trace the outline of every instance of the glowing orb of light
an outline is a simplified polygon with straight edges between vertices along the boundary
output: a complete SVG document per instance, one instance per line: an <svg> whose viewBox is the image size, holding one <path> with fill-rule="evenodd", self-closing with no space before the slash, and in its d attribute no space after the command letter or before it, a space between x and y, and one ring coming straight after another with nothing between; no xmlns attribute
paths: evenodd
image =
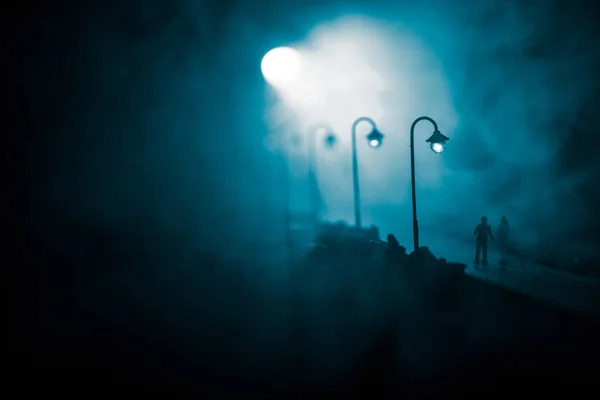
<svg viewBox="0 0 600 400"><path fill-rule="evenodd" d="M430 147L433 152L438 153L438 154L443 152L445 150L446 144L444 143L431 143Z"/></svg>
<svg viewBox="0 0 600 400"><path fill-rule="evenodd" d="M262 73L266 81L273 86L278 86L293 82L297 79L300 73L301 67L300 55L296 50L290 47L277 47L266 53L262 59L261 66Z"/></svg>
<svg viewBox="0 0 600 400"><path fill-rule="evenodd" d="M369 141L369 146L373 148L377 148L382 143L378 140L376 140L374 139Z"/></svg>

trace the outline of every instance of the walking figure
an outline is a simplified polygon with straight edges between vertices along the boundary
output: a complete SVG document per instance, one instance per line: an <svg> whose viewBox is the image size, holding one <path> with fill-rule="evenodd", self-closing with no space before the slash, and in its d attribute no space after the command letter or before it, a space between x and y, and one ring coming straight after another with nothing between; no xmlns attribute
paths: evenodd
<svg viewBox="0 0 600 400"><path fill-rule="evenodd" d="M508 249L510 237L510 231L509 224L507 218L503 216L501 219L500 225L498 227L496 236L501 256L500 263L501 267L507 265L507 261L506 256Z"/></svg>
<svg viewBox="0 0 600 400"><path fill-rule="evenodd" d="M506 251L508 246L509 240L510 230L507 218L503 216L501 219L501 222L497 229L496 237L498 241L498 246L502 251Z"/></svg>
<svg viewBox="0 0 600 400"><path fill-rule="evenodd" d="M481 223L476 227L474 232L474 236L476 236L476 252L474 264L479 264L480 260L480 253L482 253L482 265L488 265L487 254L487 239L488 234L493 243L494 237L492 231L491 226L487 224L488 220L486 216L481 216Z"/></svg>

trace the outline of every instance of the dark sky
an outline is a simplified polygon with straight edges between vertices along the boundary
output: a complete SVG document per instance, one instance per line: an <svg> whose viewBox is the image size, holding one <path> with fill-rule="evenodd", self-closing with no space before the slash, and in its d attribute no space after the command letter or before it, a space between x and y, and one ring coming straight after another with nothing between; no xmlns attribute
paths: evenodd
<svg viewBox="0 0 600 400"><path fill-rule="evenodd" d="M4 17L4 39L8 41L8 104L11 140L5 148L13 176L15 205L26 215L26 226L48 241L70 243L81 231L97 230L133 236L170 236L194 246L214 247L231 240L256 241L258 235L274 241L281 233L282 216L287 206L281 203L281 174L276 156L264 149L263 138L280 127L273 121L273 103L260 73L260 57L273 46L308 42L317 28L324 39L343 36L343 18L369 18L367 26L382 25L387 45L406 55L406 43L419 43L428 61L411 58L410 68L428 78L427 95L402 98L395 58L376 54L369 60L390 73L384 96L399 107L380 106L382 126L390 132L390 147L381 150L379 161L364 154L364 220L406 238L411 234L405 153L391 151L402 146L407 125L422 111L439 117L450 130L441 128L452 139L444 156L423 167L419 194L424 236L442 233L442 229L470 231L484 212L495 222L505 213L527 240L555 241L568 237L577 240L597 233L599 156L593 151L600 138L595 124L600 92L597 11L584 1L350 1L237 1L226 2L192 1L65 2L33 8L22 2ZM332 172L321 181L331 218L352 221L348 150L344 148L326 164ZM331 112L334 127L344 138L362 103L353 103L348 113ZM294 197L305 199L301 173L296 175ZM415 42L404 42L394 35L395 30L410 32ZM438 78L444 82L444 95L430 92ZM368 32L356 36L361 47ZM420 160L432 155L417 151ZM347 63L349 73L358 61ZM306 205L304 200L295 202L300 209ZM420 77L406 78L414 85Z"/></svg>

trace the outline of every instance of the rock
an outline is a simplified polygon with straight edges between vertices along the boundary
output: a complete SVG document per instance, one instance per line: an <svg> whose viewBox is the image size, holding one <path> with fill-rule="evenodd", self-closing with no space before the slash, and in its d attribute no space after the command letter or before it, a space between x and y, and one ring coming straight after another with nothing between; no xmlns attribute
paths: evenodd
<svg viewBox="0 0 600 400"><path fill-rule="evenodd" d="M437 259L433 253L432 253L428 247L424 246L412 252L409 256L409 265L421 265L423 266L430 265L437 263Z"/></svg>

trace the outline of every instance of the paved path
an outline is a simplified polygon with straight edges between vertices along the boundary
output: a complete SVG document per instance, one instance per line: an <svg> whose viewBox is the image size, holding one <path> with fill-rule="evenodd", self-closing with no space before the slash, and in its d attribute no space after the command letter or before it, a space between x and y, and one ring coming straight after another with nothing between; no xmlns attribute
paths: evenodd
<svg viewBox="0 0 600 400"><path fill-rule="evenodd" d="M492 247L488 250L489 265L485 267L477 267L473 264L475 244L470 244L460 238L429 238L422 244L429 247L436 257L444 258L452 262L460 262L467 265L466 273L476 278L487 282L514 290L532 297L541 299L577 312L590 313L600 316L600 280L558 270L524 259L512 256L507 256L508 265L502 267L498 264L501 256L497 250ZM268 264L272 269L283 264L289 257L284 243L277 243L258 247L250 253ZM299 257L301 252L308 251L308 247L304 249L296 248L294 256ZM248 254L248 249L239 254Z"/></svg>
<svg viewBox="0 0 600 400"><path fill-rule="evenodd" d="M476 278L518 291L527 295L545 300L577 312L592 313L600 316L600 280L553 269L531 261L512 256L506 256L508 263L504 268L499 265L500 253L493 248L488 251L489 266L479 267L473 264L475 245L471 246L457 239L437 239L427 244L437 257L444 257L450 261L466 263L467 267L466 273Z"/></svg>

